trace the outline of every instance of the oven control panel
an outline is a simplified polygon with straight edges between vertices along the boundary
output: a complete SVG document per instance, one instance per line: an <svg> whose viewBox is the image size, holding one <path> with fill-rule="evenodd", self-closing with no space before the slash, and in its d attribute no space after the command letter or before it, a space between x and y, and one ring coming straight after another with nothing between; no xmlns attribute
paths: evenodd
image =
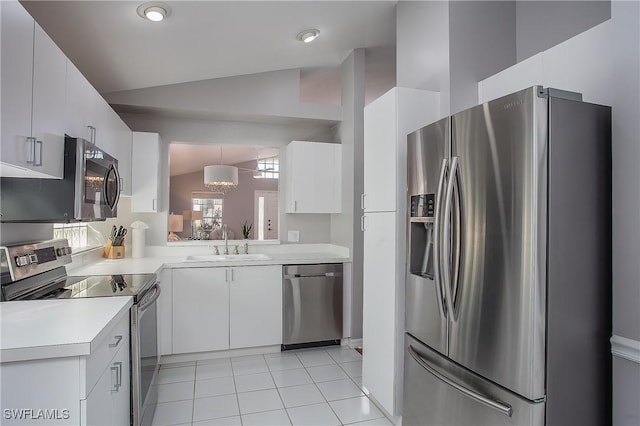
<svg viewBox="0 0 640 426"><path fill-rule="evenodd" d="M62 266L71 262L71 258L72 250L66 239L57 239L42 242L25 244L12 246L0 247L0 267L3 278L3 285L7 274L10 275L12 282L35 275Z"/></svg>

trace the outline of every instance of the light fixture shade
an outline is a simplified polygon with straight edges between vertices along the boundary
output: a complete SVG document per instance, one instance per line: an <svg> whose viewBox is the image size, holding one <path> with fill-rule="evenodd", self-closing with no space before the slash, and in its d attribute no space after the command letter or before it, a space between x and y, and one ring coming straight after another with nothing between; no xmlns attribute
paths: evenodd
<svg viewBox="0 0 640 426"><path fill-rule="evenodd" d="M204 167L204 185L208 187L212 192L225 194L230 190L236 187L238 183L238 168L233 166L223 165L211 165Z"/></svg>
<svg viewBox="0 0 640 426"><path fill-rule="evenodd" d="M172 232L183 232L183 215L170 214L169 217L169 231Z"/></svg>

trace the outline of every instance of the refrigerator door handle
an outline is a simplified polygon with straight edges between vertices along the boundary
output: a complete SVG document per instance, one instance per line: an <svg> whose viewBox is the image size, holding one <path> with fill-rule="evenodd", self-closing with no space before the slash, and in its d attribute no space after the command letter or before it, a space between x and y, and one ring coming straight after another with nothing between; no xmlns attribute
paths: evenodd
<svg viewBox="0 0 640 426"><path fill-rule="evenodd" d="M437 190L434 223L433 254L434 278L439 310L442 318L446 320L446 313L444 303L444 294L442 286L442 279L440 271L442 267L440 245L440 232L441 228L440 219L441 203L448 161L446 158L442 160Z"/></svg>
<svg viewBox="0 0 640 426"><path fill-rule="evenodd" d="M462 213L463 213L460 189L460 167L458 166L455 174L450 178L454 180L453 193L453 204L454 208L451 220L453 224L453 242L452 265L451 269L452 273L452 303L454 310L452 315L454 321L458 321L461 300L459 298L463 281L460 279L461 263L461 252L463 235L462 230Z"/></svg>
<svg viewBox="0 0 640 426"><path fill-rule="evenodd" d="M458 157L452 157L444 205L444 212L442 219L444 222L443 227L442 256L442 263L444 263L443 272L445 293L445 297L449 314L452 321L456 321L457 319L454 312L451 283L451 246L451 208L453 196L454 183L456 182L456 177L458 165Z"/></svg>
<svg viewBox="0 0 640 426"><path fill-rule="evenodd" d="M409 345L407 350L414 360L422 367L439 380L454 388L465 395L485 405L498 411L508 417L512 417L513 411L512 407L500 401L498 401L467 388L459 384L445 376L429 365L428 361L423 358L414 348L412 345Z"/></svg>

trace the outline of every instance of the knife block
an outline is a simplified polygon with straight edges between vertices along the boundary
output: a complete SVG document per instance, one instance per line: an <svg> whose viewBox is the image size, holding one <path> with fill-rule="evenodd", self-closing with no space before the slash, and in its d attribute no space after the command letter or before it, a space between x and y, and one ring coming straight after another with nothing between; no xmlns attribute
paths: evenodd
<svg viewBox="0 0 640 426"><path fill-rule="evenodd" d="M103 253L103 257L111 259L121 259L125 257L125 245L119 246L113 246L111 239L108 239L105 245Z"/></svg>

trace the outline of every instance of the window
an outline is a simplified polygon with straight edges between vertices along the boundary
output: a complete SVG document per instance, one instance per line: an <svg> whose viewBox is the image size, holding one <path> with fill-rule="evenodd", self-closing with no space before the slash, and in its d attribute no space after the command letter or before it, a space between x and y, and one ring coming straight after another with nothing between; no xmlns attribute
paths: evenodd
<svg viewBox="0 0 640 426"><path fill-rule="evenodd" d="M223 205L224 200L221 198L213 198L213 194L198 192L194 192L192 196L192 209L195 211L202 211L202 219L194 222L193 227L194 226L199 238L203 238L208 239L213 231L220 229L222 225Z"/></svg>
<svg viewBox="0 0 640 426"><path fill-rule="evenodd" d="M254 175L255 178L279 179L279 160L277 156L257 160L257 171Z"/></svg>
<svg viewBox="0 0 640 426"><path fill-rule="evenodd" d="M72 248L81 249L89 247L89 226L85 223L74 223L70 224L54 224L53 238L56 239L66 238Z"/></svg>

